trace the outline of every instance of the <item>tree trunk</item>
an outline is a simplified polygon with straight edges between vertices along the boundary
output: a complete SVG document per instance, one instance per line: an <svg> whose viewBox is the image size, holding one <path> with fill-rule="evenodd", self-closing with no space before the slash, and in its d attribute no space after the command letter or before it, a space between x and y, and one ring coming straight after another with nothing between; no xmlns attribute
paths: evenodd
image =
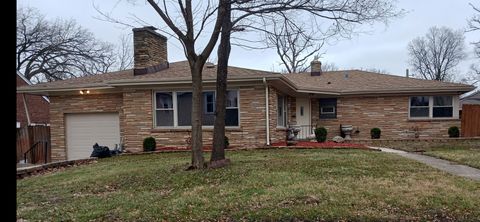
<svg viewBox="0 0 480 222"><path fill-rule="evenodd" d="M203 146L202 137L202 73L203 63L196 62L191 66L192 82L192 88L193 86L192 95L192 114L191 118L192 132L191 136L192 156L192 168L197 169L204 168L204 160L202 146Z"/></svg>
<svg viewBox="0 0 480 222"><path fill-rule="evenodd" d="M217 50L218 58L217 70L216 93L216 107L213 137L213 147L211 157L211 162L225 159L225 126L226 104L227 81L228 67L229 56L231 51L230 36L232 27L231 16L231 4L226 4L226 8L225 16L223 20L221 32L221 37L220 44Z"/></svg>

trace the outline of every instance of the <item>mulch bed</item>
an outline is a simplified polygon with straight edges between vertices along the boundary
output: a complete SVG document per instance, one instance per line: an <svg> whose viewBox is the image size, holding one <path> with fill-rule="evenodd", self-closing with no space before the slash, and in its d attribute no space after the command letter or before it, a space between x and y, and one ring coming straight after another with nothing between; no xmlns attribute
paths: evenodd
<svg viewBox="0 0 480 222"><path fill-rule="evenodd" d="M319 148L323 149L334 148L368 148L367 146L362 144L346 143L337 143L332 141L320 142L300 141L298 141L296 145L292 146L288 146L288 147L295 148ZM273 146L282 147L287 147L287 143L285 142L276 142L278 143L274 143L270 144Z"/></svg>
<svg viewBox="0 0 480 222"><path fill-rule="evenodd" d="M271 144L271 148L282 148L286 147L291 148L320 148L324 149L333 148L335 149L340 148L354 148L367 149L368 147L367 146L362 144L346 143L337 143L332 141L322 142L323 143L315 142L304 141L300 141L294 146L287 146L286 142L281 142L273 143ZM165 146L163 147L157 147L155 151L191 151L191 147L181 147L169 146ZM211 151L213 147L209 146L204 146L202 151ZM233 147L229 147L229 149L235 150L240 149L239 147L235 147L231 146ZM263 147L261 148L265 148L267 147Z"/></svg>

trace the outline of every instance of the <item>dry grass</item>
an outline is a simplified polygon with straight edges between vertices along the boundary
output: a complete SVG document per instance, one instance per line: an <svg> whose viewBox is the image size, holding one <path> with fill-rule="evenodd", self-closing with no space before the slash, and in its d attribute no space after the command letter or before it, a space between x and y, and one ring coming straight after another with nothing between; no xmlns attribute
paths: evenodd
<svg viewBox="0 0 480 222"><path fill-rule="evenodd" d="M277 150L239 151L226 153L234 164L222 169L195 171L183 171L190 158L190 153L171 153L144 155L122 156L101 160L95 164L77 167L60 172L33 177L17 181L17 218L30 220L65 221L77 220L84 221L140 221L241 220L351 220L355 221L440 220L454 220L473 221L480 218L480 183L447 174L416 162L392 154L360 150Z"/></svg>

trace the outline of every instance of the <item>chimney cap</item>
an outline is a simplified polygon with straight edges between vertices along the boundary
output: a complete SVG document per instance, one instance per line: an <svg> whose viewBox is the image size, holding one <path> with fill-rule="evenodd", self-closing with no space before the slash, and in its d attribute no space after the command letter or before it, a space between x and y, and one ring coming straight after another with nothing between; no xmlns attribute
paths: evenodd
<svg viewBox="0 0 480 222"><path fill-rule="evenodd" d="M145 31L155 35L165 40L167 40L167 37L163 36L165 35L160 34L154 30L158 30L156 27L152 26L145 26L143 27L138 28L134 28L131 30L135 33L136 32Z"/></svg>
<svg viewBox="0 0 480 222"><path fill-rule="evenodd" d="M317 55L316 57L315 55L314 60L311 61L310 70L311 68L311 76L320 76L322 72L322 68L321 67L322 65L320 61L319 62Z"/></svg>

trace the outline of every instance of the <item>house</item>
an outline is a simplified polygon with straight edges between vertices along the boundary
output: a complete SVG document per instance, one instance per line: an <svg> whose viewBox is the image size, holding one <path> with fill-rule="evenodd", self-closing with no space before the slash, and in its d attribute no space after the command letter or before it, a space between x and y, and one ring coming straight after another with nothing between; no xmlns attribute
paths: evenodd
<svg viewBox="0 0 480 222"><path fill-rule="evenodd" d="M422 80L355 70L323 72L319 61L313 61L311 73L283 74L237 67L229 67L226 119L226 133L232 145L251 147L269 145L286 139L286 128L291 125L305 126L306 135L311 134L311 127L322 126L328 128L328 138L339 135L340 124L350 124L355 128L352 139L369 139L371 127L379 127L382 131L382 138L393 139L410 138L412 129L419 129L421 137L448 137L447 129L451 126L460 126L458 115L459 95L472 90L472 86L461 84ZM191 112L191 78L187 61L171 62L167 60L167 38L157 33L153 27L134 28L134 69L17 88L17 92L50 96L52 159L61 160L88 157L95 142L112 147L121 142L126 150L133 152L141 151L143 139L152 135L159 146L187 146L186 141L190 134ZM203 118L204 144L211 144L215 109L215 90L216 66L208 63L203 69Z"/></svg>
<svg viewBox="0 0 480 222"><path fill-rule="evenodd" d="M34 95L22 93L18 93L16 96L16 128L20 128L24 126L31 125L45 125L49 124L49 101L46 96ZM32 85L32 83L21 74L17 71L16 81L17 87L26 86Z"/></svg>
<svg viewBox="0 0 480 222"><path fill-rule="evenodd" d="M459 103L459 113L460 119L462 116L462 112L463 104L469 104L476 105L480 105L480 90L478 90L478 91L464 95L460 96Z"/></svg>
<svg viewBox="0 0 480 222"><path fill-rule="evenodd" d="M480 90L477 91L466 96L460 98L460 104L459 102L460 110L463 104L476 104L480 105Z"/></svg>

